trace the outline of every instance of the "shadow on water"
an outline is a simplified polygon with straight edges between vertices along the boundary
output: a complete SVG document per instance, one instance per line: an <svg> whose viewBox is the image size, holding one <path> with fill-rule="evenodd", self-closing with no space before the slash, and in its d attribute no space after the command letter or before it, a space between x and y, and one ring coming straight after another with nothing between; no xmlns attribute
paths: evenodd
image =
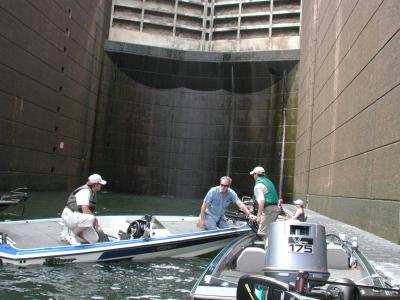
<svg viewBox="0 0 400 300"><path fill-rule="evenodd" d="M186 259L171 259L161 258L139 262L126 261L102 263L88 263L59 266L38 266L27 268L18 268L6 265L0 266L0 299L189 299L189 292L197 279L215 254L211 254L201 257ZM149 214L172 215L198 215L202 199L187 199L168 197L158 197L118 194L103 192L98 195L98 206L97 213L102 215L121 214ZM1 219L15 219L56 217L60 215L69 193L50 192L42 193L29 193L29 198L26 204L24 217L17 215L20 211L17 206L4 211L0 215Z"/></svg>

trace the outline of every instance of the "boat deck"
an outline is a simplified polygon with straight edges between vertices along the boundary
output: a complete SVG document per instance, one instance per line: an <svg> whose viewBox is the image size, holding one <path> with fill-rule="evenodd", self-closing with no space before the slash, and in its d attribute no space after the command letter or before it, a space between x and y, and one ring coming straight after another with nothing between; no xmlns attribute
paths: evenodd
<svg viewBox="0 0 400 300"><path fill-rule="evenodd" d="M60 234L63 228L61 222L52 221L38 222L31 222L27 221L16 224L10 224L2 223L0 231L3 233L7 234L9 239L10 239L15 243L14 246L19 249L40 248L59 246L65 246L69 244L65 241L61 241ZM38 236L41 239L37 239Z"/></svg>
<svg viewBox="0 0 400 300"><path fill-rule="evenodd" d="M10 224L2 223L0 231L3 233L7 234L9 239L13 241L15 247L20 249L41 248L69 245L68 242L61 240L60 235L63 229L62 221L45 221L37 222L25 221L27 222ZM167 230L172 234L176 234L199 231L199 228L193 222L187 221L181 221L177 222L163 222L158 224ZM116 231L111 233L112 236L117 234L118 230L112 230L107 226L102 228L107 232ZM40 236L40 240L36 238Z"/></svg>

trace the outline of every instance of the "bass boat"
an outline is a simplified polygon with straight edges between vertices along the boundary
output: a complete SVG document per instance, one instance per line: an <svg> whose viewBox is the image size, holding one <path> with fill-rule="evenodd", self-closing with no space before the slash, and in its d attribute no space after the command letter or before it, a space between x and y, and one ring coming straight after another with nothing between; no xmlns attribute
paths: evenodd
<svg viewBox="0 0 400 300"><path fill-rule="evenodd" d="M23 215L24 214L25 204L28 198L28 195L26 191L28 188L26 187L22 187L24 188L19 188L3 194L0 198L0 211L1 211L13 206L22 205L22 210L21 215Z"/></svg>
<svg viewBox="0 0 400 300"><path fill-rule="evenodd" d="M191 257L201 255L221 249L227 244L241 235L252 231L247 223L239 220L229 220L230 228L204 231L197 226L198 217L184 216L144 216L132 215L130 216L96 216L102 230L100 237L103 241L91 244L72 245L66 241L65 233L61 239L60 233L67 232L61 218L0 222L0 262L4 264L11 264L19 266L25 266L41 264L60 264L82 262L95 262L119 260L138 260L162 257Z"/></svg>
<svg viewBox="0 0 400 300"><path fill-rule="evenodd" d="M270 223L269 232L269 240L266 247L259 239L256 233L246 235L228 244L213 260L196 283L191 292L191 299L258 300L263 299L339 299L343 300L358 299L400 299L400 290L389 285L375 270L358 248L358 242L356 238L346 239L345 233L339 235L325 233L325 227L318 224L303 222L285 221Z"/></svg>

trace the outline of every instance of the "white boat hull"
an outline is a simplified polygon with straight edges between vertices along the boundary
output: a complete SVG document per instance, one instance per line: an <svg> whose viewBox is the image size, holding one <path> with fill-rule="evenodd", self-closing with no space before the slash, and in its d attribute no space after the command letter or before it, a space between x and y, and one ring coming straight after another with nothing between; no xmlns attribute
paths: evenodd
<svg viewBox="0 0 400 300"><path fill-rule="evenodd" d="M242 222L238 223L230 228L206 231L200 230L196 225L197 217L170 216L157 216L158 228L152 229L150 238L143 238L120 240L116 238L119 230L125 231L131 220L139 219L143 216L105 216L99 217L99 222L105 233L115 238L108 242L72 246L59 240L59 236L62 229L61 219L30 220L0 223L0 228L2 228L3 240L8 242L0 245L0 259L3 264L11 264L21 266L44 264L57 264L122 260L142 260L160 257L190 257L202 255L218 250L237 237L250 231L248 225ZM26 239L34 239L29 241Z"/></svg>

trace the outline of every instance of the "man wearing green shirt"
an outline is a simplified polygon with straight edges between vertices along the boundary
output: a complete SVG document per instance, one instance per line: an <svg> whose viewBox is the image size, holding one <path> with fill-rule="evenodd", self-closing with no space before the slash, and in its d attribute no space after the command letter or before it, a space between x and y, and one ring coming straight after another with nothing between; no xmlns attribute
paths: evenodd
<svg viewBox="0 0 400 300"><path fill-rule="evenodd" d="M255 181L254 192L254 198L257 200L258 204L257 222L259 226L258 234L265 240L268 235L268 225L271 223L276 221L280 212L280 208L278 206L278 196L274 185L269 179L265 177L265 171L263 167L257 165L250 173L253 177Z"/></svg>

